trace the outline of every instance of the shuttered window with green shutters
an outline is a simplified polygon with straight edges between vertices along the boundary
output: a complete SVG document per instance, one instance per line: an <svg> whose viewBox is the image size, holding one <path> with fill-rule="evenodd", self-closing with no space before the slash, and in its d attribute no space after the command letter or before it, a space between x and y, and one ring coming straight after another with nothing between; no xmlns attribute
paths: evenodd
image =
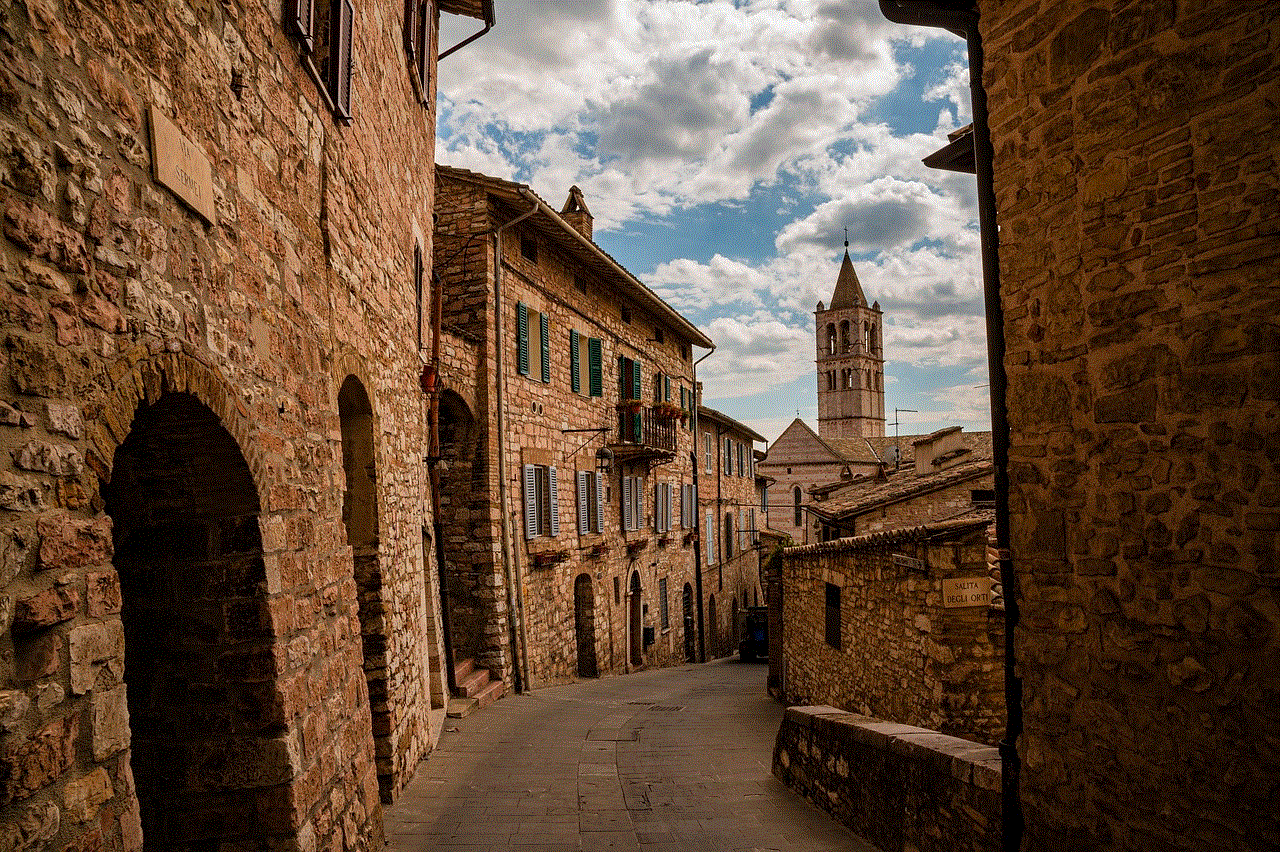
<svg viewBox="0 0 1280 852"><path fill-rule="evenodd" d="M588 338L588 367L589 395L593 397L602 397L603 390L602 341L597 338Z"/></svg>
<svg viewBox="0 0 1280 852"><path fill-rule="evenodd" d="M571 328L569 337L570 345L570 367L571 389L573 393L581 393L580 356L579 334Z"/></svg>
<svg viewBox="0 0 1280 852"><path fill-rule="evenodd" d="M549 353L550 339L550 333L549 318L544 314L539 314L540 332L540 344L541 380L544 383L550 383L550 357Z"/></svg>
<svg viewBox="0 0 1280 852"><path fill-rule="evenodd" d="M525 304L517 302L517 370L522 375L529 376L529 359L528 308Z"/></svg>

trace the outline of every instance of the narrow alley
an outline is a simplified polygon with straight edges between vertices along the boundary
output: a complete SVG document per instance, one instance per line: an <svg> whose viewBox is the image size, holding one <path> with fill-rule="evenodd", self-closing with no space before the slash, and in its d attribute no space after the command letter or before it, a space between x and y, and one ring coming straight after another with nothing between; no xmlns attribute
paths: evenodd
<svg viewBox="0 0 1280 852"><path fill-rule="evenodd" d="M764 693L765 668L732 660L588 681L511 696L466 719L449 721L448 729L398 803L384 817L392 852L487 852L491 850L642 850L646 852L748 852L762 850L875 852L873 848L786 789L770 773L772 746L783 708Z"/></svg>

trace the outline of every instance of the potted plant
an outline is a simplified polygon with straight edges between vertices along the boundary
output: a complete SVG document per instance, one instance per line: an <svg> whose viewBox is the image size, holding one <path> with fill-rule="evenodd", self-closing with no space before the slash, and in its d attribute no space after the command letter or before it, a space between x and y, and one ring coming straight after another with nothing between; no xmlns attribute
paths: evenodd
<svg viewBox="0 0 1280 852"><path fill-rule="evenodd" d="M642 409L644 404L642 400L638 399L628 399L622 401L618 404L619 409L632 414L639 413Z"/></svg>

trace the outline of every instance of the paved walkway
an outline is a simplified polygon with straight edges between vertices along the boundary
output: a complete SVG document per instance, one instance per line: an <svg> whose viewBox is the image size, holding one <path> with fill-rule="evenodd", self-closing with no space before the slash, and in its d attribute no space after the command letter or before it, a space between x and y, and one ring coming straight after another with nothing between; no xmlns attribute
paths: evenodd
<svg viewBox="0 0 1280 852"><path fill-rule="evenodd" d="M876 851L784 787L770 773L772 747L783 709L765 694L766 666L727 661L606 678L510 696L463 720L449 720L437 749L419 767L417 777L384 816L391 852L453 852L603 850L642 852Z"/></svg>

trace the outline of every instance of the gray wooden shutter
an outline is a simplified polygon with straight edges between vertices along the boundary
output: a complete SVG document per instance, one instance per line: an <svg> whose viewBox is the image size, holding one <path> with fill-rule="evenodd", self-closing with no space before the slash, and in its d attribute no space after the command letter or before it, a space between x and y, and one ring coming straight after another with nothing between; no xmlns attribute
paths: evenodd
<svg viewBox="0 0 1280 852"><path fill-rule="evenodd" d="M553 466L548 467L550 526L550 535L556 538L559 534L559 518L557 468Z"/></svg>
<svg viewBox="0 0 1280 852"><path fill-rule="evenodd" d="M599 397L603 395L602 356L602 347L601 340L596 338L588 338L589 382L589 395L595 397Z"/></svg>
<svg viewBox="0 0 1280 852"><path fill-rule="evenodd" d="M353 41L354 7L351 0L333 0L330 21L330 53L328 65L328 89L334 103L334 113L340 119L346 121L351 120L351 85L353 66Z"/></svg>
<svg viewBox="0 0 1280 852"><path fill-rule="evenodd" d="M523 303L517 302L517 362L518 372L522 375L529 376L529 350L528 327L528 307Z"/></svg>
<svg viewBox="0 0 1280 852"><path fill-rule="evenodd" d="M596 532L603 532L603 477L598 471L593 474L596 499L594 508L593 529Z"/></svg>
<svg viewBox="0 0 1280 852"><path fill-rule="evenodd" d="M589 472L579 470L576 474L576 481L578 500L578 535L586 534L589 530L588 480Z"/></svg>
<svg viewBox="0 0 1280 852"><path fill-rule="evenodd" d="M570 333L571 389L574 393L581 393L580 362L580 349L579 336L576 330L571 329Z"/></svg>
<svg viewBox="0 0 1280 852"><path fill-rule="evenodd" d="M537 504L535 466L526 463L523 467L525 525L526 539L536 538L538 534Z"/></svg>
<svg viewBox="0 0 1280 852"><path fill-rule="evenodd" d="M315 16L315 0L288 0L286 7L286 29L289 34L295 36L299 41L303 53L311 54L314 50Z"/></svg>
<svg viewBox="0 0 1280 852"><path fill-rule="evenodd" d="M670 531L672 527L673 501L673 497L672 488L670 483L666 483L664 488L665 504L665 522L666 530Z"/></svg>
<svg viewBox="0 0 1280 852"><path fill-rule="evenodd" d="M545 383L550 383L550 361L549 346L550 342L549 319L546 314L540 314L541 369L541 380Z"/></svg>
<svg viewBox="0 0 1280 852"><path fill-rule="evenodd" d="M633 483L632 478L625 475L622 479L622 503L623 527L624 531L629 531L633 529L633 506L631 493Z"/></svg>
<svg viewBox="0 0 1280 852"><path fill-rule="evenodd" d="M643 489L643 477L635 477L632 493L635 501L635 529L640 529L644 524L644 519L645 515L643 507L644 506L643 499L644 494Z"/></svg>

